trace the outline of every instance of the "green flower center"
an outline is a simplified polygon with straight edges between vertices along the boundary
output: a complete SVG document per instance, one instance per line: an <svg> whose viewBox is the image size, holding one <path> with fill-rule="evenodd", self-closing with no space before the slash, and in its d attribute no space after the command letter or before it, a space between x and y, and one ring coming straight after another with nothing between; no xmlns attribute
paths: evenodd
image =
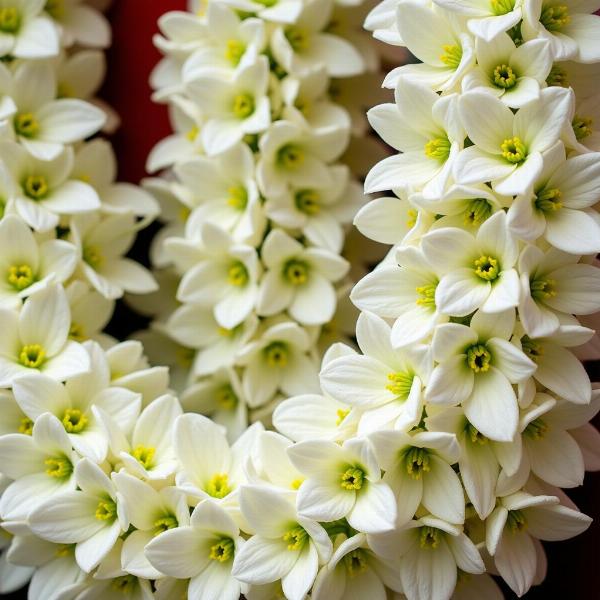
<svg viewBox="0 0 600 600"><path fill-rule="evenodd" d="M14 265L10 267L9 266L7 280L10 285L18 291L22 291L32 285L35 281L35 277L31 268L29 265Z"/></svg>
<svg viewBox="0 0 600 600"><path fill-rule="evenodd" d="M422 478L423 474L430 471L430 466L429 453L427 449L416 447L410 447L405 452L402 458L403 463L407 473L412 479L419 480Z"/></svg>
<svg viewBox="0 0 600 600"><path fill-rule="evenodd" d="M146 447L142 445L138 445L131 453L134 458L146 469L151 468L154 464L154 460L156 449L153 447Z"/></svg>
<svg viewBox="0 0 600 600"><path fill-rule="evenodd" d="M521 340L522 350L532 361L537 362L543 355L543 349L542 345L529 338L529 336L524 336Z"/></svg>
<svg viewBox="0 0 600 600"><path fill-rule="evenodd" d="M289 351L286 345L281 342L271 342L263 351L266 362L269 367L283 368L288 364L289 356Z"/></svg>
<svg viewBox="0 0 600 600"><path fill-rule="evenodd" d="M499 16L509 13L513 11L515 6L516 0L490 0L490 8L494 15Z"/></svg>
<svg viewBox="0 0 600 600"><path fill-rule="evenodd" d="M593 119L584 117L575 116L572 122L572 126L577 140L581 140L586 138L593 133L592 124L593 126Z"/></svg>
<svg viewBox="0 0 600 600"><path fill-rule="evenodd" d="M442 48L444 52L439 58L446 65L451 68L456 69L460 65L462 58L462 47L458 45L444 45Z"/></svg>
<svg viewBox="0 0 600 600"><path fill-rule="evenodd" d="M44 176L38 175L29 175L26 179L23 185L25 195L34 200L39 200L45 198L49 192L49 188L47 180Z"/></svg>
<svg viewBox="0 0 600 600"><path fill-rule="evenodd" d="M233 186L228 189L229 198L228 196L227 203L228 205L237 210L242 211L246 209L248 202L248 194L246 188L242 186Z"/></svg>
<svg viewBox="0 0 600 600"><path fill-rule="evenodd" d="M26 138L32 138L36 136L39 131L39 123L35 116L31 113L18 113L14 118L14 124L15 132L19 135Z"/></svg>
<svg viewBox="0 0 600 600"><path fill-rule="evenodd" d="M438 546L440 541L441 535L439 530L433 527L425 526L420 528L419 532L420 544L421 549L436 549Z"/></svg>
<svg viewBox="0 0 600 600"><path fill-rule="evenodd" d="M96 509L95 514L96 519L103 521L114 521L117 515L117 510L116 503L112 499L108 498L99 502Z"/></svg>
<svg viewBox="0 0 600 600"><path fill-rule="evenodd" d="M298 525L286 532L283 536L283 541L287 543L287 549L291 551L301 551L305 546L308 541L308 534L304 528Z"/></svg>
<svg viewBox="0 0 600 600"><path fill-rule="evenodd" d="M527 150L524 144L519 137L515 136L515 137L507 139L501 144L502 156L509 162L515 164L520 164L527 158Z"/></svg>
<svg viewBox="0 0 600 600"><path fill-rule="evenodd" d="M167 515L158 519L154 523L154 535L155 537L168 530L178 527L178 521L175 516L171 515Z"/></svg>
<svg viewBox="0 0 600 600"><path fill-rule="evenodd" d="M69 338L75 341L81 342L86 341L87 337L85 333L84 327L78 323L72 322L70 326L69 334Z"/></svg>
<svg viewBox="0 0 600 600"><path fill-rule="evenodd" d="M359 490L362 488L365 475L364 471L360 467L351 466L344 471L341 475L341 487L346 490Z"/></svg>
<svg viewBox="0 0 600 600"><path fill-rule="evenodd" d="M95 270L101 267L104 262L104 258L100 249L96 246L90 245L92 246L86 246L83 248L82 255L83 261Z"/></svg>
<svg viewBox="0 0 600 600"><path fill-rule="evenodd" d="M32 435L34 423L34 421L27 417L23 417L20 421L19 427L18 428L18 432L25 435Z"/></svg>
<svg viewBox="0 0 600 600"><path fill-rule="evenodd" d="M211 496L215 498L221 499L228 495L232 490L229 484L228 475L223 473L221 474L216 474L211 478L206 487L206 492Z"/></svg>
<svg viewBox="0 0 600 600"><path fill-rule="evenodd" d="M405 400L408 396L410 392L414 378L414 375L406 372L389 373L387 379L391 382L385 388L400 399Z"/></svg>
<svg viewBox="0 0 600 600"><path fill-rule="evenodd" d="M540 418L536 418L528 424L523 433L529 438L533 440L541 440L547 433L549 428L547 424Z"/></svg>
<svg viewBox="0 0 600 600"><path fill-rule="evenodd" d="M4 8L0 8L0 31L4 32L9 34L17 32L20 26L21 22L21 16L17 8L11 7L6 7Z"/></svg>
<svg viewBox="0 0 600 600"><path fill-rule="evenodd" d="M45 362L46 353L43 347L38 344L29 344L24 346L23 346L19 354L19 360L20 364L28 368L38 368Z"/></svg>
<svg viewBox="0 0 600 600"><path fill-rule="evenodd" d="M486 372L489 370L492 356L483 344L477 344L468 348L466 353L467 357L467 364L475 373Z"/></svg>
<svg viewBox="0 0 600 600"><path fill-rule="evenodd" d="M570 23L571 19L567 5L555 5L553 6L544 6L541 13L540 20L541 23L547 30L552 32L560 30Z"/></svg>
<svg viewBox="0 0 600 600"><path fill-rule="evenodd" d="M233 102L232 111L235 117L240 119L244 119L248 117L254 113L255 109L255 101L253 96L249 94L245 93L240 94L236 95Z"/></svg>
<svg viewBox="0 0 600 600"><path fill-rule="evenodd" d="M314 190L307 190L309 189L296 192L295 197L295 207L301 212L310 216L318 214L320 211L320 194Z"/></svg>
<svg viewBox="0 0 600 600"><path fill-rule="evenodd" d="M366 552L362 548L357 548L344 556L344 564L348 574L351 578L356 576L365 571L368 565Z"/></svg>
<svg viewBox="0 0 600 600"><path fill-rule="evenodd" d="M226 384L219 388L216 392L216 402L218 406L222 409L227 410L234 410L238 404L238 398L230 384Z"/></svg>
<svg viewBox="0 0 600 600"><path fill-rule="evenodd" d="M526 519L522 511L518 510L509 510L507 518L507 526L512 533L522 532L527 526Z"/></svg>
<svg viewBox="0 0 600 600"><path fill-rule="evenodd" d="M476 198L471 201L466 209L463 213L464 217L463 221L465 225L478 226L487 220L492 213L492 206L489 201L483 198Z"/></svg>
<svg viewBox="0 0 600 600"><path fill-rule="evenodd" d="M561 201L562 195L561 191L555 187L551 189L542 189L536 196L534 202L537 209L545 213L551 213L560 210L563 206Z"/></svg>
<svg viewBox="0 0 600 600"><path fill-rule="evenodd" d="M439 159L437 160L446 161L450 154L451 144L447 137L443 138L435 138L431 140L425 144L425 154L430 158Z"/></svg>
<svg viewBox="0 0 600 600"><path fill-rule="evenodd" d="M225 57L233 66L237 66L245 52L246 49L244 45L241 41L235 39L231 39L226 42Z"/></svg>
<svg viewBox="0 0 600 600"><path fill-rule="evenodd" d="M437 283L432 283L417 287L415 290L418 296L416 300L416 304L420 306L435 307L435 294L437 286Z"/></svg>
<svg viewBox="0 0 600 600"><path fill-rule="evenodd" d="M556 286L556 281L552 279L537 279L530 282L531 294L534 299L539 300L546 300L554 297L557 295Z"/></svg>
<svg viewBox="0 0 600 600"><path fill-rule="evenodd" d="M297 169L304 163L304 151L298 146L294 144L287 144L278 150L277 155L277 164L283 168L293 170Z"/></svg>
<svg viewBox="0 0 600 600"><path fill-rule="evenodd" d="M501 88L508 89L512 88L516 85L517 77L512 68L508 64L497 65L493 72L493 81L496 86Z"/></svg>
<svg viewBox="0 0 600 600"><path fill-rule="evenodd" d="M480 258L474 261L474 270L476 275L480 278L487 281L493 281L498 278L500 271L499 263L497 259L489 256L482 255Z"/></svg>
<svg viewBox="0 0 600 600"><path fill-rule="evenodd" d="M65 457L53 457L45 460L46 470L46 474L53 478L62 479L70 476L73 470L73 467L71 461Z"/></svg>
<svg viewBox="0 0 600 600"><path fill-rule="evenodd" d="M85 429L89 421L88 417L79 409L66 409L63 416L62 421L64 428L67 433L80 433Z"/></svg>
<svg viewBox="0 0 600 600"><path fill-rule="evenodd" d="M247 269L244 264L240 261L236 261L231 264L228 270L228 284L238 287L243 287L248 283L249 279L249 275Z"/></svg>
<svg viewBox="0 0 600 600"><path fill-rule="evenodd" d="M569 87L568 76L566 70L554 63L546 80L547 85L550 86Z"/></svg>
<svg viewBox="0 0 600 600"><path fill-rule="evenodd" d="M290 45L295 52L300 52L304 51L308 49L310 45L310 37L307 31L301 28L296 26L292 26L285 29L285 35Z"/></svg>
<svg viewBox="0 0 600 600"><path fill-rule="evenodd" d="M209 558L212 560L223 563L232 559L235 551L235 546L233 540L227 537L223 537L210 547Z"/></svg>
<svg viewBox="0 0 600 600"><path fill-rule="evenodd" d="M291 284L295 286L299 286L304 284L307 282L309 273L309 266L306 262L295 259L291 259L284 264L283 273L284 278Z"/></svg>
<svg viewBox="0 0 600 600"><path fill-rule="evenodd" d="M473 444L483 445L487 444L488 439L475 428L471 423L467 421L465 428L465 432L468 437Z"/></svg>

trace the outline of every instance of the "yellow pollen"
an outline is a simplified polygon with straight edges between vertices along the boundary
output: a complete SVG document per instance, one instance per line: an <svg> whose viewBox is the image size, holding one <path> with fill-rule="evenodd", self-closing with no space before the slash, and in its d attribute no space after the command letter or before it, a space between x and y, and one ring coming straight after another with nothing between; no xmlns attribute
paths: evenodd
<svg viewBox="0 0 600 600"><path fill-rule="evenodd" d="M297 210L310 216L319 214L320 210L320 194L314 190L309 190L307 189L296 192L295 197L295 203Z"/></svg>
<svg viewBox="0 0 600 600"><path fill-rule="evenodd" d="M390 383L385 388L401 400L407 399L413 383L414 375L406 372L397 372L388 374L387 378Z"/></svg>
<svg viewBox="0 0 600 600"><path fill-rule="evenodd" d="M367 556L364 550L357 548L344 556L344 563L349 576L352 578L365 571L368 565L367 562Z"/></svg>
<svg viewBox="0 0 600 600"><path fill-rule="evenodd" d="M221 474L215 474L208 483L205 490L209 495L215 498L221 499L228 495L233 489L229 486L228 478L228 474Z"/></svg>
<svg viewBox="0 0 600 600"><path fill-rule="evenodd" d="M442 48L444 52L439 58L444 64L451 68L456 69L460 65L462 58L462 48L458 45L444 45Z"/></svg>
<svg viewBox="0 0 600 600"><path fill-rule="evenodd" d="M437 529L429 526L425 526L420 528L419 534L420 540L420 547L424 549L435 549L438 547L440 539L440 531Z"/></svg>
<svg viewBox="0 0 600 600"><path fill-rule="evenodd" d="M277 164L286 169L294 170L299 168L304 163L304 151L298 146L294 144L287 144L278 150L277 155Z"/></svg>
<svg viewBox="0 0 600 600"><path fill-rule="evenodd" d="M267 366L283 368L288 364L289 355L289 351L286 345L281 342L271 342L263 351Z"/></svg>
<svg viewBox="0 0 600 600"><path fill-rule="evenodd" d="M555 297L557 295L556 286L556 281L552 279L537 279L530 283L531 294L534 299L539 300L544 300Z"/></svg>
<svg viewBox="0 0 600 600"><path fill-rule="evenodd" d="M515 86L517 81L517 77L512 69L509 65L503 64L496 67L493 72L493 81L496 86L505 89L509 89Z"/></svg>
<svg viewBox="0 0 600 600"><path fill-rule="evenodd" d="M290 45L295 52L301 52L307 50L309 47L310 38L308 33L303 29L297 26L288 27L285 31L285 35Z"/></svg>
<svg viewBox="0 0 600 600"><path fill-rule="evenodd" d="M17 8L11 7L6 7L4 8L0 8L0 31L9 34L18 32L21 22L21 17Z"/></svg>
<svg viewBox="0 0 600 600"><path fill-rule="evenodd" d="M581 140L586 138L593 133L592 124L593 126L593 119L587 117L583 117L575 116L572 122L572 126L577 140Z"/></svg>
<svg viewBox="0 0 600 600"><path fill-rule="evenodd" d="M63 416L62 421L64 427L67 433L80 433L85 429L89 421L88 417L79 409L66 409Z"/></svg>
<svg viewBox="0 0 600 600"><path fill-rule="evenodd" d="M556 86L568 88L569 86L568 75L565 69L561 68L556 64L554 64L551 69L550 73L546 79L546 82L549 87Z"/></svg>
<svg viewBox="0 0 600 600"><path fill-rule="evenodd" d="M415 291L419 297L416 300L416 304L419 306L435 307L435 294L437 286L437 283L433 284L426 284L426 285L417 287Z"/></svg>
<svg viewBox="0 0 600 600"><path fill-rule="evenodd" d="M339 426L346 418L351 411L349 410L351 409L338 409L336 413L337 417L336 422L336 426Z"/></svg>
<svg viewBox="0 0 600 600"><path fill-rule="evenodd" d="M242 211L247 207L248 199L248 194L246 188L242 186L233 186L228 189L229 196L227 200L227 204L233 208Z"/></svg>
<svg viewBox="0 0 600 600"><path fill-rule="evenodd" d="M563 206L561 201L562 195L561 191L555 187L551 189L543 189L537 194L534 201L535 203L535 207L543 212L551 213L560 210Z"/></svg>
<svg viewBox="0 0 600 600"><path fill-rule="evenodd" d="M291 482L290 487L294 490L298 490L304 481L304 479L298 478L300 479L296 479Z"/></svg>
<svg viewBox="0 0 600 600"><path fill-rule="evenodd" d="M451 144L447 137L445 138L435 138L431 140L425 144L425 154L430 158L434 158L442 161L446 161L450 155Z"/></svg>
<svg viewBox="0 0 600 600"><path fill-rule="evenodd" d="M50 190L46 178L43 176L37 175L29 175L26 179L23 185L25 195L34 200L39 200L45 198Z"/></svg>
<svg viewBox="0 0 600 600"><path fill-rule="evenodd" d="M89 265L92 269L96 270L101 267L104 262L104 257L100 249L96 246L86 246L83 248L82 255L83 261Z"/></svg>
<svg viewBox="0 0 600 600"><path fill-rule="evenodd" d="M22 291L30 286L34 283L35 279L32 269L29 265L14 265L9 267L7 279L8 283L18 291Z"/></svg>
<svg viewBox="0 0 600 600"><path fill-rule="evenodd" d="M96 519L103 521L112 521L116 518L117 514L117 510L115 502L110 498L105 500L101 500L98 504L96 509L95 514Z"/></svg>
<svg viewBox="0 0 600 600"><path fill-rule="evenodd" d="M533 440L540 440L544 438L547 433L549 429L548 425L540 418L536 418L528 424L523 433L529 438Z"/></svg>
<svg viewBox="0 0 600 600"><path fill-rule="evenodd" d="M195 141L199 133L199 127L195 126L194 125L185 135L186 139L191 142Z"/></svg>
<svg viewBox="0 0 600 600"><path fill-rule="evenodd" d="M494 15L499 16L509 13L513 11L515 6L516 0L490 0L490 8Z"/></svg>
<svg viewBox="0 0 600 600"><path fill-rule="evenodd" d="M465 430L470 440L474 444L483 445L487 444L487 438L482 434L469 422L467 422Z"/></svg>
<svg viewBox="0 0 600 600"><path fill-rule="evenodd" d="M430 471L429 457L429 453L427 449L416 447L411 447L405 451L403 458L404 465L407 473L412 479L419 480L422 478L423 474Z"/></svg>
<svg viewBox="0 0 600 600"><path fill-rule="evenodd" d="M155 455L156 449L152 447L146 447L142 445L138 445L131 453L134 458L145 468L147 469L152 468Z"/></svg>
<svg viewBox="0 0 600 600"><path fill-rule="evenodd" d="M246 49L244 45L241 41L235 39L231 39L226 42L225 57L233 66L237 66L245 52Z"/></svg>
<svg viewBox="0 0 600 600"><path fill-rule="evenodd" d="M418 211L415 209L409 209L407 212L407 217L406 226L410 229L415 226L418 216Z"/></svg>
<svg viewBox="0 0 600 600"><path fill-rule="evenodd" d="M287 549L291 551L299 551L303 549L308 540L308 535L304 528L300 526L297 526L285 533L282 539L288 544Z"/></svg>
<svg viewBox="0 0 600 600"><path fill-rule="evenodd" d="M527 526L527 522L525 517L523 513L519 510L509 510L507 518L507 526L512 533L517 533L523 531Z"/></svg>
<svg viewBox="0 0 600 600"><path fill-rule="evenodd" d="M64 6L64 0L46 0L45 10L49 15L55 19L59 19L63 16L65 11Z"/></svg>
<svg viewBox="0 0 600 600"><path fill-rule="evenodd" d="M571 22L571 16L570 18L568 7L564 5L559 5L557 6L547 6L543 7L541 12L540 21L545 28L549 31L559 31Z"/></svg>
<svg viewBox="0 0 600 600"><path fill-rule="evenodd" d="M38 344L30 344L22 347L19 357L20 364L28 368L39 368L45 361L46 352L42 346Z"/></svg>
<svg viewBox="0 0 600 600"><path fill-rule="evenodd" d="M291 284L295 286L303 285L307 282L309 270L308 264L302 261L294 259L291 259L284 264L283 273L284 278Z"/></svg>
<svg viewBox="0 0 600 600"><path fill-rule="evenodd" d="M341 474L341 487L346 490L359 490L363 487L364 472L361 468L357 467L349 467L346 471Z"/></svg>
<svg viewBox="0 0 600 600"><path fill-rule="evenodd" d="M246 285L249 281L249 277L248 272L244 264L240 261L236 261L231 264L228 270L228 283L233 286L242 287Z"/></svg>
<svg viewBox="0 0 600 600"><path fill-rule="evenodd" d="M226 384L219 388L216 392L216 402L218 406L222 409L227 410L234 410L238 404L238 398L230 384Z"/></svg>
<svg viewBox="0 0 600 600"><path fill-rule="evenodd" d="M514 164L518 164L524 161L527 156L527 150L520 138L515 136L515 137L506 139L501 145L502 156L509 162Z"/></svg>
<svg viewBox="0 0 600 600"><path fill-rule="evenodd" d="M500 269L498 264L498 260L492 257L482 255L480 258L474 261L475 273L478 277L487 281L494 281L499 275Z"/></svg>
<svg viewBox="0 0 600 600"><path fill-rule="evenodd" d="M464 213L464 217L463 221L465 225L475 226L479 226L488 219L492 212L492 207L488 200L481 198L476 198L471 201Z"/></svg>
<svg viewBox="0 0 600 600"><path fill-rule="evenodd" d="M466 353L467 357L467 364L475 373L486 372L490 369L491 355L484 345L480 344L469 347Z"/></svg>
<svg viewBox="0 0 600 600"><path fill-rule="evenodd" d="M236 330L236 328L229 329L224 327L219 326L218 329L218 334L223 337L228 338L232 337L234 334Z"/></svg>
<svg viewBox="0 0 600 600"><path fill-rule="evenodd" d="M32 435L34 422L29 417L22 417L20 423L19 427L18 432L25 435Z"/></svg>
<svg viewBox="0 0 600 600"><path fill-rule="evenodd" d="M75 341L81 342L87 339L83 326L77 323L72 322L70 326L69 334L69 338Z"/></svg>
<svg viewBox="0 0 600 600"><path fill-rule="evenodd" d="M245 93L240 94L236 95L233 102L232 111L235 117L242 119L247 118L253 114L255 110L255 101L253 96L249 94Z"/></svg>
<svg viewBox="0 0 600 600"><path fill-rule="evenodd" d="M228 561L233 557L235 549L234 543L231 538L221 538L218 542L211 546L209 554L209 559L224 563Z"/></svg>
<svg viewBox="0 0 600 600"><path fill-rule="evenodd" d="M524 336L521 340L522 348L523 351L532 361L537 362L543 355L543 349L542 345L529 338L528 336Z"/></svg>
<svg viewBox="0 0 600 600"><path fill-rule="evenodd" d="M155 537L168 530L176 528L179 524L177 519L173 515L169 515L157 519L154 523L154 535Z"/></svg>
<svg viewBox="0 0 600 600"><path fill-rule="evenodd" d="M54 478L62 479L71 475L73 469L71 461L65 457L55 457L53 458L49 458L45 460L46 470L46 474Z"/></svg>
<svg viewBox="0 0 600 600"><path fill-rule="evenodd" d="M59 545L54 554L58 557L65 557L73 554L74 549L74 545L72 544Z"/></svg>

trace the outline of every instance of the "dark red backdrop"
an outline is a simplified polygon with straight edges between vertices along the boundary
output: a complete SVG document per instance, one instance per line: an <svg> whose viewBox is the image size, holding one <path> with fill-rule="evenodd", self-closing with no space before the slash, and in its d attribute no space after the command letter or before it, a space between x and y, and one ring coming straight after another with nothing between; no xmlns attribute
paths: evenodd
<svg viewBox="0 0 600 600"><path fill-rule="evenodd" d="M115 107L122 119L123 125L113 139L119 162L120 179L137 183L145 174L144 167L146 156L154 144L170 132L164 107L154 105L150 100L149 73L160 57L152 45L152 37L157 30L156 23L159 16L168 10L185 9L186 0L116 0L109 14L114 34L114 43L109 53L109 78L102 95ZM546 545L549 560L550 574L543 586L534 589L525 597L533 599L597 600L600 596L600 479L600 474L588 474L585 487L568 493L582 510L595 518L595 523L585 534L574 540ZM138 326L132 315L120 306L111 331L123 333ZM147 244L147 236L143 236L134 253L141 259ZM13 598L26 598L23 592ZM508 592L506 598L516 598Z"/></svg>

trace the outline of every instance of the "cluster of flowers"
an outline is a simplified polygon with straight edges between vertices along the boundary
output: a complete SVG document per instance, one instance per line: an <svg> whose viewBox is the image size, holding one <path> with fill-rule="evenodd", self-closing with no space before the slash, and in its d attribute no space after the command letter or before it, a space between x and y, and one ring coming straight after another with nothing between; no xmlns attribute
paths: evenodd
<svg viewBox="0 0 600 600"><path fill-rule="evenodd" d="M60 562L58 548L48 551L41 541L32 536L27 518L36 505L51 495L75 487L71 472L76 460L85 455L99 462L106 454L108 441L100 435L97 419L91 412L92 404L129 424L139 411L143 392L147 401L167 390L168 372L163 368L149 369L139 342L120 343L101 332L112 315L115 301L126 292L143 293L153 291L157 285L150 272L125 257L139 229L155 217L160 207L149 193L128 184L115 183L115 158L109 144L101 139L86 141L92 135L115 128L118 118L95 95L105 76L104 48L110 44L111 30L101 11L107 2L71 0L3 0L0 4L0 517L0 594L18 589L32 577L35 565L49 564L36 573L29 597L47 600L61 586L80 576ZM29 390L29 400L16 392L17 380Z"/></svg>
<svg viewBox="0 0 600 600"><path fill-rule="evenodd" d="M150 303L155 319L151 332L142 334L148 348L157 348L156 361L163 362L167 347L178 362L171 365L184 408L209 415L229 429L233 440L255 419L267 419L280 398L309 390L318 391L318 366L322 349L334 340L353 336L357 314L348 301L350 262L342 257L348 225L367 199L347 163L351 162L356 172L368 159L363 149L345 156L353 136L363 135L368 128L364 90L375 87L377 62L369 35L361 29L367 10L363 1L306 0L272 1L216 0L207 4L191 2L190 12L168 12L158 22L164 36L156 36L156 45L166 55L151 77L157 101L168 103L176 132L158 144L148 159L149 172L168 169L166 177L147 180L144 185L161 202L164 227L155 240L151 257L163 289Z"/></svg>

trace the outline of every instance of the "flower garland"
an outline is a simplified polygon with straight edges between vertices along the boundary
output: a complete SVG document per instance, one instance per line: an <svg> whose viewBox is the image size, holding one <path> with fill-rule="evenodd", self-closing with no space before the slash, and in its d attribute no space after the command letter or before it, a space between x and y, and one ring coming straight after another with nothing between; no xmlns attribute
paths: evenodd
<svg viewBox="0 0 600 600"><path fill-rule="evenodd" d="M227 427L233 441L257 418L268 423L272 410L283 397L318 389L318 364L323 346L353 335L357 315L348 305L350 262L342 257L348 226L366 199L350 168L343 164L352 134L363 136L367 127L359 86L369 84L378 63L361 25L367 11L362 2L307 1L259 2L219 0L203 5L190 4L191 12L170 12L160 19L156 45L166 55L152 76L156 100L168 103L176 133L156 145L147 162L150 173L168 168L168 177L144 182L162 204L165 226L156 239L151 253L159 278L166 283L153 306L153 331L141 334L149 348L157 347L156 363L164 362L166 342L180 362L172 365L185 409L206 414Z"/></svg>

